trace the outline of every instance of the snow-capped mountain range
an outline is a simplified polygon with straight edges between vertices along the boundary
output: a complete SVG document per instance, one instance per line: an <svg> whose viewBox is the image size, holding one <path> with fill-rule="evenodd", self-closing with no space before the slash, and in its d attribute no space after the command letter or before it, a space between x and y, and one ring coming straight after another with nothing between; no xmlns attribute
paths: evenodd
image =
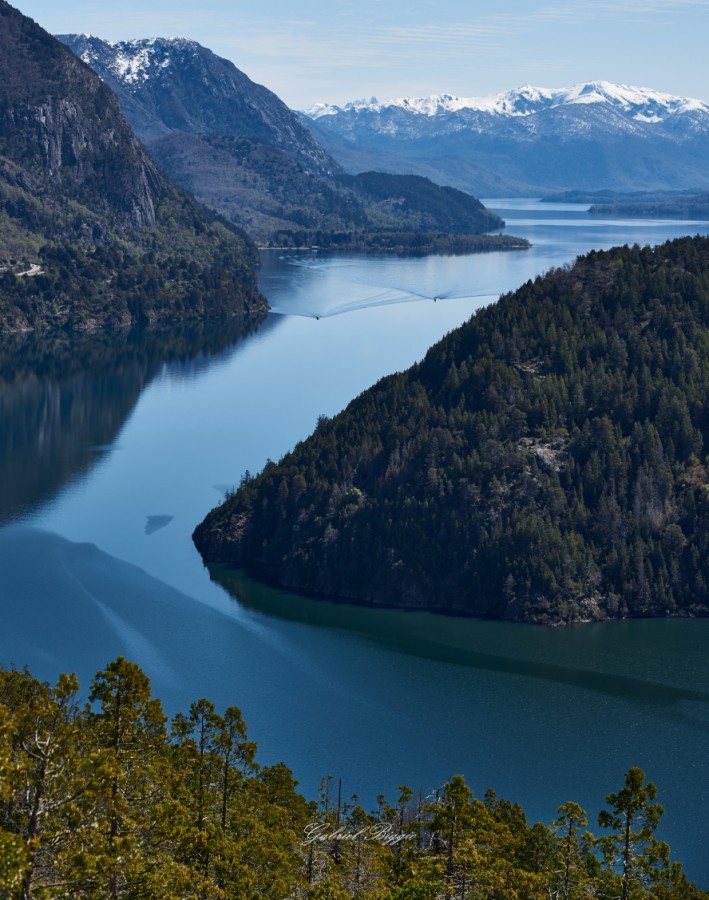
<svg viewBox="0 0 709 900"><path fill-rule="evenodd" d="M678 97L646 88L621 85L603 81L595 81L568 88L543 88L525 85L515 90L483 97L463 98L448 94L434 95L424 98L399 98L379 103L377 99L353 101L342 107L320 102L305 112L312 120L349 111L359 113L363 111L380 114L383 110L397 108L416 115L429 117L468 110L512 117L530 116L543 110L570 105L608 104L628 114L638 121L648 123L658 123L674 115L697 112L709 115L709 106L699 100Z"/></svg>
<svg viewBox="0 0 709 900"><path fill-rule="evenodd" d="M401 98L384 102L360 100L341 107L320 103L298 117L269 90L253 82L232 64L186 38L107 41L85 35L59 36L115 90L136 133L153 148L177 134L193 134L193 143L206 135L240 137L279 149L309 174L326 176L337 169L337 162L351 173L375 170L403 174L419 174L478 196L522 195L571 190L655 191L709 189L709 104L650 89L596 81L567 88L524 87L487 97L462 98L444 94L423 98Z"/></svg>
<svg viewBox="0 0 709 900"><path fill-rule="evenodd" d="M463 98L444 94L419 99L401 98L384 102L359 100L340 107L320 102L303 114L303 119L326 149L349 171L372 168L419 173L482 196L577 190L594 191L608 188L619 191L699 189L709 188L709 105L700 100L678 97L650 89L596 81L567 88L543 88L526 85L516 90L487 97Z"/></svg>
<svg viewBox="0 0 709 900"><path fill-rule="evenodd" d="M296 114L268 89L253 82L230 62L192 40L181 38L156 38L117 42L86 35L62 35L58 37L115 92L128 121L163 170L182 187L206 204L249 231L259 242L283 245L309 243L327 244L331 236L392 230L475 234L500 228L501 220L472 197L416 178L388 175L351 177L329 156Z"/></svg>

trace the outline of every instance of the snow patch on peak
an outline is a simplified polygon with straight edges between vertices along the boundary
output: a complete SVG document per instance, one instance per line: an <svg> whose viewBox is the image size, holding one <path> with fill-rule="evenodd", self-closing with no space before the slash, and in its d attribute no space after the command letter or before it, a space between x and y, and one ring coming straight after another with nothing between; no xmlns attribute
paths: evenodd
<svg viewBox="0 0 709 900"><path fill-rule="evenodd" d="M168 68L173 64L172 58L176 52L188 52L195 53L200 49L200 45L191 39L180 37L161 38L157 37L121 41L100 39L90 35L81 35L83 45L78 52L81 59L90 66L96 61L101 60L117 79L131 85L146 81L159 72Z"/></svg>
<svg viewBox="0 0 709 900"><path fill-rule="evenodd" d="M134 84L139 81L148 79L155 62L152 50L154 46L154 42L136 49L134 53L126 52L118 48L112 68L117 76L127 83ZM162 66L171 64L168 56L162 62Z"/></svg>
<svg viewBox="0 0 709 900"><path fill-rule="evenodd" d="M342 111L340 107L324 102L318 102L303 112L308 117L315 120L322 117L336 114Z"/></svg>

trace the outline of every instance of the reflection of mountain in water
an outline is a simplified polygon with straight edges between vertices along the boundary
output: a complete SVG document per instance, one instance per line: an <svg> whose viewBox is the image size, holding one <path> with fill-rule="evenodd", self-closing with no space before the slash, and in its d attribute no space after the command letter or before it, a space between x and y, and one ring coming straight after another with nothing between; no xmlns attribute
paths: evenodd
<svg viewBox="0 0 709 900"><path fill-rule="evenodd" d="M599 667L593 644L585 639L596 628L605 628L606 643L614 637L607 625L585 626L579 631L528 629L521 649L514 637L520 626L473 619L462 619L421 612L408 612L402 617L400 610L364 607L309 598L255 581L239 569L217 564L207 564L211 579L223 588L243 607L267 616L317 627L359 633L367 640L405 654L487 672L541 680L622 700L636 707L653 708L678 721L686 718L681 703L694 700L705 708L709 702L709 693L702 684L691 686L667 683L632 673L633 665L627 672ZM645 646L662 641L666 622L643 622L646 632ZM705 715L699 727L707 728ZM616 622L609 627L618 632ZM632 656L632 642L627 649ZM549 641L553 650L549 658ZM653 629L661 631L653 636ZM682 628L686 622L676 624Z"/></svg>
<svg viewBox="0 0 709 900"><path fill-rule="evenodd" d="M87 471L113 443L144 389L156 375L166 370L184 378L194 377L218 357L225 355L254 328L246 328L236 320L219 322L88 334L14 335L4 337L0 347L0 479L0 522L22 515L46 501L71 480Z"/></svg>

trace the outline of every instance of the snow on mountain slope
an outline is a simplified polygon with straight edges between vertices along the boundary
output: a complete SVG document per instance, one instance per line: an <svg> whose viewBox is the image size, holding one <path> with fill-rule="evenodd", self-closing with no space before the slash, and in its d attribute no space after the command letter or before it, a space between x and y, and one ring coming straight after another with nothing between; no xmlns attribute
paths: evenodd
<svg viewBox="0 0 709 900"><path fill-rule="evenodd" d="M417 99L403 98L388 101L360 100L341 107L320 103L302 115L317 138L349 172L373 169L424 174L434 180L472 192L475 196L532 195L556 191L612 189L616 191L702 189L709 187L709 104L645 88L595 81L568 88L543 88L526 85L516 90L487 97L462 98L446 94Z"/></svg>
<svg viewBox="0 0 709 900"><path fill-rule="evenodd" d="M307 171L316 174L325 174L338 167L316 142L297 116L272 91L254 82L230 61L219 57L193 40L182 38L152 38L124 41L110 41L87 35L58 35L59 39L98 74L117 94L127 118L141 140L148 143L178 132L183 133L244 138L280 149Z"/></svg>
<svg viewBox="0 0 709 900"><path fill-rule="evenodd" d="M197 57L200 47L196 42L183 38L154 38L124 41L106 41L88 34L80 35L82 42L81 52L77 54L89 67L96 68L100 62L118 80L127 85L134 85L155 77L174 64L174 57L177 52L184 57L191 53Z"/></svg>
<svg viewBox="0 0 709 900"><path fill-rule="evenodd" d="M380 102L376 99L354 101L342 107L320 102L304 112L314 120L343 113L357 113L366 112L380 114L386 110L398 109L415 115L432 117L445 113L455 113L465 110L487 113L498 116L518 117L529 116L544 110L579 104L606 104L642 122L653 123L664 121L670 116L691 112L709 113L709 105L695 99L678 97L646 88L621 85L603 81L595 81L568 88L549 89L525 85L516 90L484 97L462 98L447 94L433 95L426 98L401 98Z"/></svg>

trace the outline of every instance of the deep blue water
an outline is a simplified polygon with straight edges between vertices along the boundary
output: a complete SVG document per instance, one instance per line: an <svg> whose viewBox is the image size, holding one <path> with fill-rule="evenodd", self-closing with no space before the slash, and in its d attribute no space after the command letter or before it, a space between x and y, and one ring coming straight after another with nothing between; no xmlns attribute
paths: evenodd
<svg viewBox="0 0 709 900"><path fill-rule="evenodd" d="M186 329L120 339L86 338L68 349L25 340L0 368L2 486L0 508L0 662L28 663L35 675L54 680L60 671L75 670L86 687L94 673L120 652L142 664L170 713L205 695L220 706L241 705L263 762L286 760L310 797L326 774L342 777L344 788L369 802L405 783L428 791L461 771L479 796L489 787L523 804L531 818L550 821L560 803L573 798L586 807L593 823L607 793L619 789L626 768L639 764L657 784L667 812L660 831L693 876L709 887L709 621L639 621L555 629L362 609L297 598L261 587L233 573L208 572L191 544L191 530L247 469L255 472L311 433L319 415L333 415L373 382L420 359L430 345L502 293L586 250L622 243L655 243L677 235L709 231L709 223L591 219L581 206L495 201L511 231L533 241L531 251L416 259L266 255L261 284L275 311L256 333L240 336L221 329Z"/></svg>

